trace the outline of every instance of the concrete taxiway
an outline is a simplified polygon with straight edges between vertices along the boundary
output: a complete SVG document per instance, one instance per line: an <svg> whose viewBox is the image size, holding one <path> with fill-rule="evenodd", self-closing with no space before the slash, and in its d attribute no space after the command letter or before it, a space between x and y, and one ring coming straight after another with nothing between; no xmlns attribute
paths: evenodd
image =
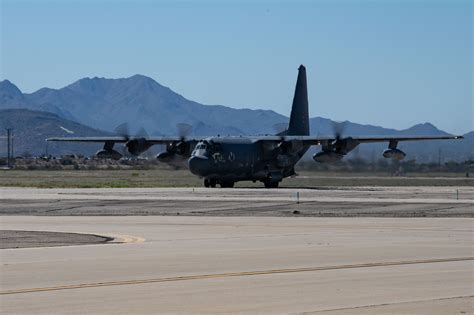
<svg viewBox="0 0 474 315"><path fill-rule="evenodd" d="M119 314L167 312L172 313L194 312L207 313L285 313L324 312L347 314L362 313L382 314L396 312L442 314L472 312L473 294L473 220L466 218L286 218L254 217L176 217L140 216L110 217L2 216L2 229L62 231L88 233L122 237L125 243L75 246L14 249L1 249L1 309L5 314L32 313L98 313Z"/></svg>
<svg viewBox="0 0 474 315"><path fill-rule="evenodd" d="M472 314L474 301L473 188L431 187L390 188L376 187L354 187L315 190L267 189L50 189L0 188L0 230L65 232L98 235L114 238L114 243L69 246L1 249L0 290L0 312L7 314L54 314L63 313L84 314L203 313L238 313L419 314ZM412 215L433 217L399 218ZM377 217L323 217L328 216L361 216ZM9 238L8 231L2 233Z"/></svg>

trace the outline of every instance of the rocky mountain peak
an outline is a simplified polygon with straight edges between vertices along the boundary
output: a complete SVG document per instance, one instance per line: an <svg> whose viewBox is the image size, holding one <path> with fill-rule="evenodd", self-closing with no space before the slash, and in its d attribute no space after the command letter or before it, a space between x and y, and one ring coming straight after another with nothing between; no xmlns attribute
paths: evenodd
<svg viewBox="0 0 474 315"><path fill-rule="evenodd" d="M22 93L18 87L8 80L2 80L4 81L0 81L0 101L3 101L9 99L18 99L23 97Z"/></svg>
<svg viewBox="0 0 474 315"><path fill-rule="evenodd" d="M428 122L426 122L424 123L417 124L403 131L407 133L407 134L420 135L440 135L447 134L437 128L432 124Z"/></svg>

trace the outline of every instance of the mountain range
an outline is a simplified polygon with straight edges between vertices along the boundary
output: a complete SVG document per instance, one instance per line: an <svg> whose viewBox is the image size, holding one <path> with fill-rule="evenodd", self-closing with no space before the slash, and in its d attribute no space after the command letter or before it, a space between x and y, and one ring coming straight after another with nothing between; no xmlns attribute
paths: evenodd
<svg viewBox="0 0 474 315"><path fill-rule="evenodd" d="M72 136L63 129L73 132L74 136L99 135L110 134L118 125L127 122L135 132L142 127L146 129L150 135L175 135L177 123L186 123L193 126L192 135L254 135L275 133L275 125L289 122L287 117L270 110L236 109L220 105L204 105L187 99L152 79L142 75L135 75L128 78L116 79L96 78L84 78L60 89L43 88L33 93L22 93L20 89L8 80L0 81L0 129L10 125L14 127L18 147L35 154L44 153L44 143L40 140L47 136ZM408 158L415 158L422 161L437 161L440 149L445 160L463 160L472 158L474 145L474 132L469 132L462 141L439 141L411 143L404 143L399 146L409 154ZM448 134L429 123L419 124L404 130L389 129L376 126L359 124L346 121L344 131L348 135L437 135ZM310 127L313 135L331 135L333 131L333 120L316 117L310 119ZM51 153L58 154L69 152L90 154L93 146L70 144L61 147L53 146ZM387 144L360 145L353 155L367 158L371 157L385 148Z"/></svg>

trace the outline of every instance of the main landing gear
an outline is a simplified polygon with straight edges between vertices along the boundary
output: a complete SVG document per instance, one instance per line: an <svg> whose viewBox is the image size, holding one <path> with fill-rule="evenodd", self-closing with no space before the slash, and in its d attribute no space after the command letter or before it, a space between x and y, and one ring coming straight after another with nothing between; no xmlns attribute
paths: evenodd
<svg viewBox="0 0 474 315"><path fill-rule="evenodd" d="M204 179L204 186L207 188L212 187L210 188L215 188L217 184L217 181L214 179ZM227 182L219 182L219 184L221 187L222 188L233 188L234 186L234 182L230 181L225 181Z"/></svg>
<svg viewBox="0 0 474 315"><path fill-rule="evenodd" d="M234 186L234 182L221 182L220 184L221 188L233 188Z"/></svg>
<svg viewBox="0 0 474 315"><path fill-rule="evenodd" d="M279 182L277 181L272 181L267 179L267 180L264 181L264 184L265 188L278 188L279 184Z"/></svg>
<svg viewBox="0 0 474 315"><path fill-rule="evenodd" d="M204 186L207 188L215 188L217 184L219 184L221 188L233 188L235 183L236 182L230 181L220 181L218 182L214 179L204 179ZM273 181L269 179L267 179L263 181L265 188L278 188L279 186L279 181Z"/></svg>
<svg viewBox="0 0 474 315"><path fill-rule="evenodd" d="M204 186L207 188L212 187L210 188L215 188L216 186L216 180L214 179L204 179Z"/></svg>

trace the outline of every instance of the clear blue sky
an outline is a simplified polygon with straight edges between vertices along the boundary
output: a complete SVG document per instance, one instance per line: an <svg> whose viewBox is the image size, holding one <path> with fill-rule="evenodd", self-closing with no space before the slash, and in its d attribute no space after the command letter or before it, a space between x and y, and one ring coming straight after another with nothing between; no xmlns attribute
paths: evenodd
<svg viewBox="0 0 474 315"><path fill-rule="evenodd" d="M9 79L25 92L32 92L42 87L60 88L80 78L95 76L113 78L126 77L137 73L149 76L188 98L206 104L222 104L227 106L272 109L283 114L289 114L298 65L302 63L307 66L311 115L405 129L416 123L428 121L449 132L463 133L473 129L473 6L471 1L260 1L188 1L182 2L158 1L19 1L1 0L1 42L0 71L1 79Z"/></svg>

